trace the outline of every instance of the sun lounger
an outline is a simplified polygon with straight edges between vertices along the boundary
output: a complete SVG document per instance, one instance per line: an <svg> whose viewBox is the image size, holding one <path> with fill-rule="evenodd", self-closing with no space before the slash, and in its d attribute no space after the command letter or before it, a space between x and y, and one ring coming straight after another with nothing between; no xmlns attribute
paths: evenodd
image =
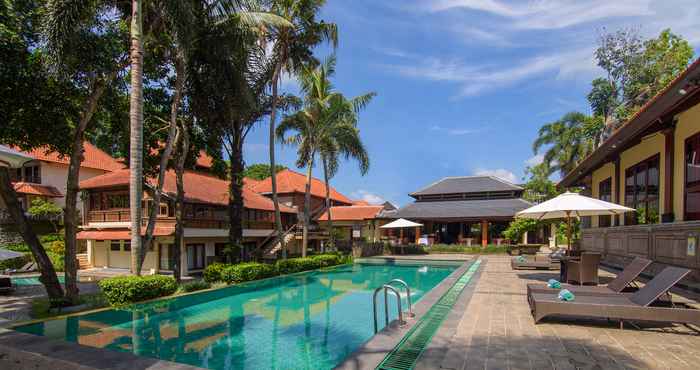
<svg viewBox="0 0 700 370"><path fill-rule="evenodd" d="M615 295L622 292L653 262L644 258L636 257L608 284L604 286L582 286L562 283L559 289L550 288L545 284L531 283L527 285L528 296L532 293L555 293L562 289L567 289L577 296L582 295Z"/></svg>
<svg viewBox="0 0 700 370"><path fill-rule="evenodd" d="M5 270L6 275L7 274L18 273L23 273L35 271L38 265L34 262L29 262L25 264L25 265L18 269L9 269Z"/></svg>
<svg viewBox="0 0 700 370"><path fill-rule="evenodd" d="M526 257L526 261L521 261L516 257L511 258L511 265L512 269L559 269L560 265L559 260L551 258L549 254L538 253L532 258Z"/></svg>
<svg viewBox="0 0 700 370"><path fill-rule="evenodd" d="M527 296L531 311L536 323L548 316L586 317L612 319L620 320L621 329L624 321L644 321L692 324L700 326L700 310L688 308L651 306L658 298L664 294L690 272L690 270L676 267L667 267L653 279L635 293L631 294L603 295L577 295L574 301L566 302L559 300L556 293L532 293Z"/></svg>
<svg viewBox="0 0 700 370"><path fill-rule="evenodd" d="M12 292L14 290L10 276L4 275L0 275L0 293L4 293L3 294Z"/></svg>

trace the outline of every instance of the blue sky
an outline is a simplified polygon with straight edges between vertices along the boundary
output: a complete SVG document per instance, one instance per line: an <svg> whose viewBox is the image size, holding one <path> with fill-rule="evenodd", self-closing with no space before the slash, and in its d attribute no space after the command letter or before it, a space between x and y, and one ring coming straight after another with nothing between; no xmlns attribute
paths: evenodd
<svg viewBox="0 0 700 370"><path fill-rule="evenodd" d="M347 196L373 201L388 200L400 206L412 201L407 194L443 177L482 174L492 174L511 181L522 181L524 167L538 161L530 148L540 126L572 110L590 113L585 97L592 79L601 74L592 57L598 37L604 30L613 31L625 27L634 27L647 38L668 27L688 39L697 50L700 45L700 1L623 1L544 0L536 1L465 0L378 1L374 0L329 0L322 13L322 18L338 24L340 41L335 86L346 95L353 96L372 91L378 94L361 116L359 126L371 158L370 173L361 177L355 162L344 163L331 184ZM245 159L248 164L268 162L266 122L249 135L245 149ZM294 168L295 148L277 146L279 162ZM288 79L283 85L287 91L296 91L294 80ZM321 58L329 53L328 48L319 48L317 53ZM319 179L322 175L318 167L313 171Z"/></svg>

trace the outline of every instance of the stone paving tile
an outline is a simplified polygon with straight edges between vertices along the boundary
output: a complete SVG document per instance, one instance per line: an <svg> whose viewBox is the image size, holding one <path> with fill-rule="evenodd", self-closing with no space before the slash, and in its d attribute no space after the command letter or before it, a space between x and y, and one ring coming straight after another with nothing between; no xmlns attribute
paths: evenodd
<svg viewBox="0 0 700 370"><path fill-rule="evenodd" d="M618 323L601 320L567 319L547 320L535 326L526 299L526 283L541 282L558 277L558 271L512 271L507 256L486 256L484 267L471 300L459 323L441 366L445 369L504 369L508 370L537 369L700 369L700 334L682 325L643 326L640 330L628 325L620 331ZM612 274L601 270L602 281L608 281Z"/></svg>

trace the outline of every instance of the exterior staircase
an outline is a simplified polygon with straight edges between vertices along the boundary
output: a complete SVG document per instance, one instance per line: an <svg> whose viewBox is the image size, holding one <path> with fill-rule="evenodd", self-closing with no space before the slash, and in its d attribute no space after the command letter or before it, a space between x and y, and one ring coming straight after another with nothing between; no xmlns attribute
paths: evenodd
<svg viewBox="0 0 700 370"><path fill-rule="evenodd" d="M76 256L78 263L78 269L87 269L91 267L91 266L88 259L88 255L85 253L80 253L82 254L77 254Z"/></svg>
<svg viewBox="0 0 700 370"><path fill-rule="evenodd" d="M281 251L282 245L276 238L276 233L273 233L267 242L264 242L268 244L264 246L262 258L266 260L274 260L278 258L278 253ZM285 244L289 244L294 240L296 233L297 225L292 225L283 235L283 239Z"/></svg>

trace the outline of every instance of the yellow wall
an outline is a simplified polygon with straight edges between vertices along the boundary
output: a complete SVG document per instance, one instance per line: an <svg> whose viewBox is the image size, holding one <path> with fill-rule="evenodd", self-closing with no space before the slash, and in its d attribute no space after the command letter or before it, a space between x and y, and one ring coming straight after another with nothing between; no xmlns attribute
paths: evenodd
<svg viewBox="0 0 700 370"><path fill-rule="evenodd" d="M592 173L592 198L599 198L599 183L609 178L612 178L612 192L613 202L617 202L615 191L616 180L614 174L614 164L610 161ZM598 227L598 216L592 216L591 219L591 227Z"/></svg>
<svg viewBox="0 0 700 370"><path fill-rule="evenodd" d="M675 219L680 222L684 217L685 165L685 140L689 137L694 135L700 132L700 104L680 114L676 117L678 121L676 126L674 139L675 143L674 158L674 192L673 199Z"/></svg>
<svg viewBox="0 0 700 370"><path fill-rule="evenodd" d="M665 158L664 148L665 146L665 136L659 132L642 139L641 143L621 153L620 158L620 169L621 197L619 203L624 205L625 193L625 185L624 187L625 171L629 168L657 154L660 154L659 163L660 170L659 177L660 182L659 191L659 215L665 213L663 201L663 197L665 186L664 182L665 174L664 162ZM624 216L621 221L624 225Z"/></svg>

